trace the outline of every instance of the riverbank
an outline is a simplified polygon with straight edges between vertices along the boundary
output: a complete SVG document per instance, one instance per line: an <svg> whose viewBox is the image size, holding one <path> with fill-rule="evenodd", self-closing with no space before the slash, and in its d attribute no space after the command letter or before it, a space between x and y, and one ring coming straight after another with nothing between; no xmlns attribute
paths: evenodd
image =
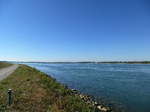
<svg viewBox="0 0 150 112"><path fill-rule="evenodd" d="M111 111L111 109L107 107L105 107L97 103L92 101L91 98L85 95L79 94L79 92L70 89L64 86L59 83L54 79L39 71L33 68L24 65L20 65L18 69L12 74L5 79L0 82L0 90L1 88L0 97L0 111L16 111L23 112L27 111L46 112L100 112L99 110L101 110L101 112L109 112ZM10 106L7 105L7 99L8 97L7 92L10 87L13 91L13 104Z"/></svg>
<svg viewBox="0 0 150 112"><path fill-rule="evenodd" d="M100 61L94 62L96 61L90 61L76 62L40 62L36 61L38 62L34 61L36 62L28 61L30 62L26 61L28 62L22 61L19 62L17 61L18 62L12 61L14 63L39 63L52 64L150 64L150 61Z"/></svg>

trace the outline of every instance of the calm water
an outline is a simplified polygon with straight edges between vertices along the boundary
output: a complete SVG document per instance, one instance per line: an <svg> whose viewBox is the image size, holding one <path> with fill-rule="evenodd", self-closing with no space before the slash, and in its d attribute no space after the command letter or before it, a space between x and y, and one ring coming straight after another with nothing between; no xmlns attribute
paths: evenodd
<svg viewBox="0 0 150 112"><path fill-rule="evenodd" d="M25 63L28 65L36 68L50 75L55 78L60 82L66 84L71 88L74 88L79 90L84 93L87 93L94 96L98 98L102 98L114 103L124 106L127 110L127 112L150 112L150 65L138 64L56 64L34 63Z"/></svg>

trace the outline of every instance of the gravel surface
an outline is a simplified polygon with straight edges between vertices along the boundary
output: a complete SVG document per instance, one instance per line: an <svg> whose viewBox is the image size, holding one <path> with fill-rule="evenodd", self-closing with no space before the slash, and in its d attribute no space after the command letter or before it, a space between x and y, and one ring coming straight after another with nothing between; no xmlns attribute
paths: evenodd
<svg viewBox="0 0 150 112"><path fill-rule="evenodd" d="M5 68L0 69L0 80L2 80L7 77L7 76L11 74L17 69L19 65L16 64Z"/></svg>

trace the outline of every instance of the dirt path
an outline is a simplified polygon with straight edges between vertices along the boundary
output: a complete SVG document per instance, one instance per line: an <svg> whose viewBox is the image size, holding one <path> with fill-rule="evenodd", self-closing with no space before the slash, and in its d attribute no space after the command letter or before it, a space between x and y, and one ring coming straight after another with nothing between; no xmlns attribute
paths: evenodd
<svg viewBox="0 0 150 112"><path fill-rule="evenodd" d="M12 65L12 66L0 69L0 80L2 80L12 73L17 69L19 65L15 64L16 65Z"/></svg>

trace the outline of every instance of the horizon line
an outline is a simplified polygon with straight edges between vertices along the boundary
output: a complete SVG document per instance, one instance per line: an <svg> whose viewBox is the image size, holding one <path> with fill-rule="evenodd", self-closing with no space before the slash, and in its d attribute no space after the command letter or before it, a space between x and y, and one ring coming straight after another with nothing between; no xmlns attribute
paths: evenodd
<svg viewBox="0 0 150 112"><path fill-rule="evenodd" d="M18 60L20 61L14 60L0 60L0 62L18 62L31 63L110 63L114 62L119 63L132 62L150 62L150 60L127 60L125 61L126 60L122 61L124 60L120 61L121 60L117 61L119 60L105 61L22 61Z"/></svg>

